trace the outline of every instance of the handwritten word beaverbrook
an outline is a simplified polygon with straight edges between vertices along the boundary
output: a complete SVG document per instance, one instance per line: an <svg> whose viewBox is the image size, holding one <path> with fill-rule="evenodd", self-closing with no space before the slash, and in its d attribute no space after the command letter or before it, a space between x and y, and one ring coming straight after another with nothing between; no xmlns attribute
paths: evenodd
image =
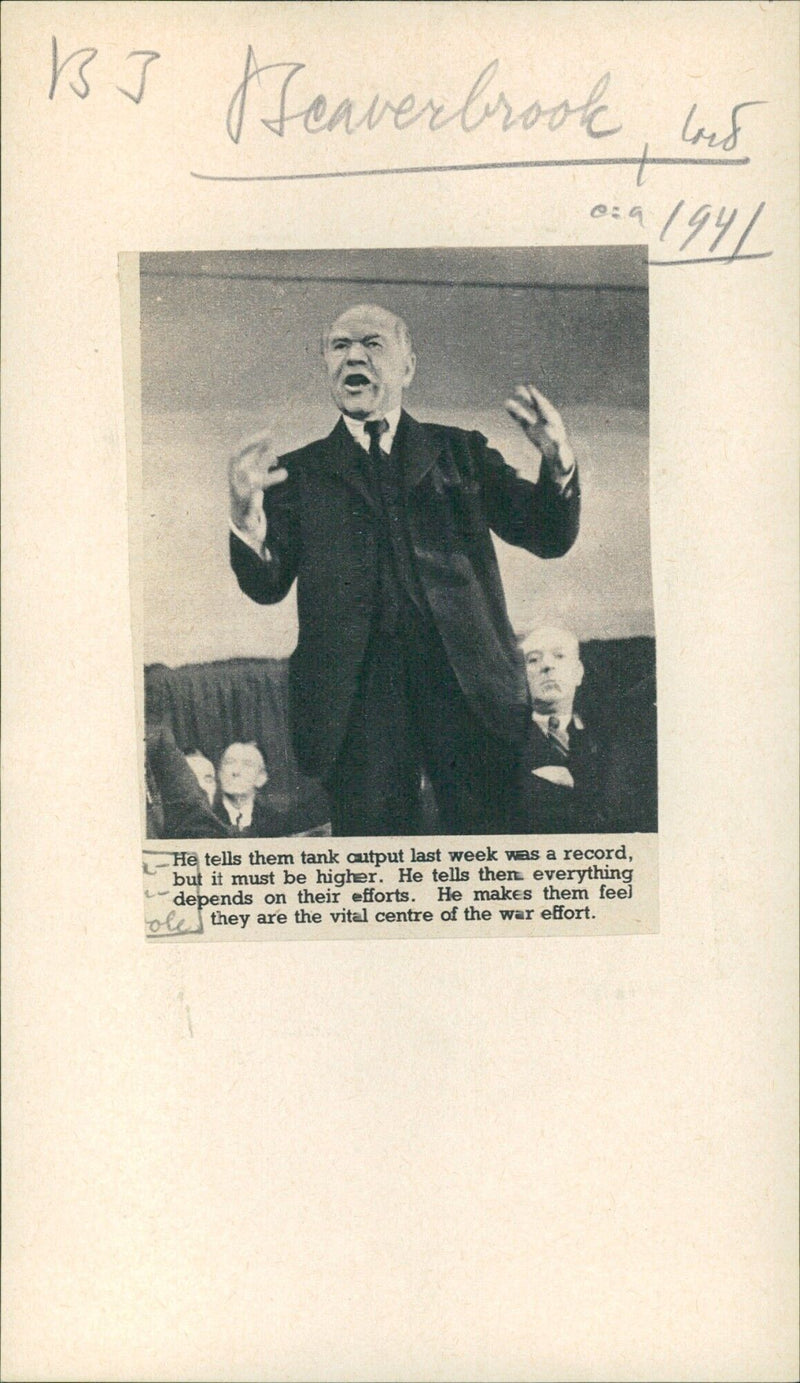
<svg viewBox="0 0 800 1383"><path fill-rule="evenodd" d="M283 138L291 122L301 122L302 130L309 135L339 130L350 136L360 131L370 133L384 123L402 131L418 126L434 133L456 123L464 133L472 133L487 121L497 122L504 133L513 129L529 130L538 125L553 132L575 119L590 139L601 139L618 133L623 125L609 123L609 106L602 102L612 81L609 71L600 77L582 100L563 97L549 103L527 97L515 106L503 90L496 87L499 59L488 62L455 108L443 101L409 92L394 98L375 92L369 100L360 102L347 94L337 100L318 91L309 98L296 89L298 76L307 70L303 62L278 62L259 65L253 47L248 46L243 78L235 90L228 108L226 126L231 141L240 143L253 83L269 114L260 118L260 123L273 134Z"/></svg>

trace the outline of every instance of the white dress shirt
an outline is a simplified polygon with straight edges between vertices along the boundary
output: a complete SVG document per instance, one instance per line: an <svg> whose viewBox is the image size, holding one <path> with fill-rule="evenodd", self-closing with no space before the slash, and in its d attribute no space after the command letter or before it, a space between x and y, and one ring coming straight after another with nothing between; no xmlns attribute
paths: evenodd
<svg viewBox="0 0 800 1383"><path fill-rule="evenodd" d="M533 719L547 738L551 732L551 721L555 719L558 723L557 730L569 741L568 731L571 725L580 732L584 727L580 716L572 714L545 714L533 711ZM559 786L570 788L574 788L574 780L568 766L564 765L544 765L532 770L533 775Z"/></svg>
<svg viewBox="0 0 800 1383"><path fill-rule="evenodd" d="M387 430L382 433L379 440L381 450L388 455L391 449L398 425L401 413L401 406L386 412L385 420L388 425ZM370 448L370 438L366 431L366 422L354 419L343 413L342 418L348 430L358 445L368 452Z"/></svg>
<svg viewBox="0 0 800 1383"><path fill-rule="evenodd" d="M238 804L224 795L222 795L222 804L233 826L240 830L250 828L252 821L255 797L248 798Z"/></svg>

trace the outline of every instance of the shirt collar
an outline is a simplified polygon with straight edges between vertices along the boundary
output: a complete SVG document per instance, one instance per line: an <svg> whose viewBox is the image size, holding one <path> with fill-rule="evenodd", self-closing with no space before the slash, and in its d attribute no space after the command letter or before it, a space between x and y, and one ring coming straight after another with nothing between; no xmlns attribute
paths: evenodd
<svg viewBox="0 0 800 1383"><path fill-rule="evenodd" d="M252 821L255 798L247 799L240 807L223 794L222 799L223 805L232 825L240 829L250 828Z"/></svg>
<svg viewBox="0 0 800 1383"><path fill-rule="evenodd" d="M402 408L398 407L389 411L385 415L385 420L388 425L388 430L381 435L380 442L381 450L387 454L390 452L400 419ZM358 445L368 452L370 447L370 439L365 430L365 421L354 419L343 413L342 418L348 430Z"/></svg>

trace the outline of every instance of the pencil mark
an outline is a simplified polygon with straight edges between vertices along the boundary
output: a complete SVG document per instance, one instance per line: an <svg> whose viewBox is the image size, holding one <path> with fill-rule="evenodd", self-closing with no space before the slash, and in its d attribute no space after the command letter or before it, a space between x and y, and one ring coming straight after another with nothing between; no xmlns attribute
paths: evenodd
<svg viewBox="0 0 800 1383"><path fill-rule="evenodd" d="M709 132L701 125L694 131L692 125L698 103L693 104L688 113L683 126L681 137L683 141L695 146L704 141L708 148L719 147L726 151L732 151L736 148L741 127L738 121L739 112L748 107L765 104L765 101L756 100L737 103L733 106L730 118L730 130L723 136L718 136L716 131Z"/></svg>
<svg viewBox="0 0 800 1383"><path fill-rule="evenodd" d="M629 157L551 159L537 160L489 161L470 163L406 166L391 166L318 172L263 174L214 174L190 170L190 176L203 181L244 183L316 180L342 178L459 172L492 171L510 169L536 169L582 167L641 167L642 157ZM647 157L647 166L743 166L749 164L750 157Z"/></svg>
<svg viewBox="0 0 800 1383"><path fill-rule="evenodd" d="M90 93L90 87L84 73L89 64L96 59L99 51L96 47L84 47L72 52L60 63L56 35L51 35L51 81L47 99L53 100L60 77L65 68L75 59L79 58L84 54L88 54L77 64L77 78L83 84L79 87L71 80L68 87L83 101Z"/></svg>
<svg viewBox="0 0 800 1383"><path fill-rule="evenodd" d="M138 105L142 98L144 93L147 69L150 63L160 58L160 53L154 50L133 50L128 53L126 61L131 58L136 57L144 58L141 69L139 85L137 91L133 93L124 88L117 85L117 90Z"/></svg>
<svg viewBox="0 0 800 1383"><path fill-rule="evenodd" d="M486 96L497 75L501 63L496 57L486 64L472 84L463 102L447 114L447 104L428 95L425 99L410 91L398 99L390 99L377 91L366 105L348 94L334 104L334 98L320 92L290 111L289 106L290 87L307 66L302 62L279 62L259 64L252 45L248 45L243 78L232 95L226 117L226 132L233 143L240 143L251 87L254 83L263 91L271 76L283 73L273 115L259 121L269 131L282 139L290 122L301 121L305 134L333 133L337 129L350 136L361 130L369 134L385 122L401 132L423 122L420 129L434 134L456 122L463 133L471 134L486 122L499 118L502 133L517 128L527 131L538 125L554 133L574 117L590 139L608 138L620 132L622 123L600 128L595 124L610 108L603 100L613 79L610 71L603 74L594 84L587 98L574 104L565 96L549 107L536 98L517 111L503 89L487 101Z"/></svg>
<svg viewBox="0 0 800 1383"><path fill-rule="evenodd" d="M196 910L169 904L173 890L170 886L164 889L144 887L146 936L151 939L189 935L202 935L204 931L202 912L199 902ZM152 882L152 876L160 871L167 870L167 878L158 882L167 882L171 875L172 853L145 848L143 855L143 870L148 883ZM154 901L162 898L162 902Z"/></svg>
<svg viewBox="0 0 800 1383"><path fill-rule="evenodd" d="M712 238L706 255L690 257L683 255L686 249L706 227L711 220L714 213L711 203L702 203L685 219L690 231L677 247L680 258L648 261L653 265L668 265L710 263L732 263L737 260L764 258L771 256L772 251L742 253L743 247L767 204L762 200L755 210L731 252L722 254L715 253L739 215L738 208L721 207L712 226L719 233ZM663 243L685 205L685 200L681 198L676 204L666 219L658 241Z"/></svg>
<svg viewBox="0 0 800 1383"><path fill-rule="evenodd" d="M718 264L730 264L741 261L763 259L771 256L775 253L771 250L763 252L740 254L703 256L694 258L681 258L669 260L648 260L649 266L670 266L713 263Z"/></svg>

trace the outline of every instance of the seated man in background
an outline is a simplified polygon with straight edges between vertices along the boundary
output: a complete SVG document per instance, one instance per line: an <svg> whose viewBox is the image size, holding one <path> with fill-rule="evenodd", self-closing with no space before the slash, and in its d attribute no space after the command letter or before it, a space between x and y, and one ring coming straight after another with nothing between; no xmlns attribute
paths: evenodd
<svg viewBox="0 0 800 1383"><path fill-rule="evenodd" d="M183 839L226 838L232 834L231 829L216 815L183 754L178 749L172 731L167 725L153 721L146 725L146 838L151 839Z"/></svg>
<svg viewBox="0 0 800 1383"><path fill-rule="evenodd" d="M531 833L577 833L605 831L604 794L608 751L574 711L575 693L585 677L576 635L563 627L537 626L522 642L532 708L525 773L528 780L526 790L529 813L527 828Z"/></svg>
<svg viewBox="0 0 800 1383"><path fill-rule="evenodd" d="M208 798L178 747L170 725L169 670L164 665L154 664L149 668L145 681L145 751L146 839L181 839L226 838L232 834L231 830L214 812Z"/></svg>
<svg viewBox="0 0 800 1383"><path fill-rule="evenodd" d="M216 810L223 821L229 822L235 835L251 837L271 837L291 834L296 826L290 815L275 809L269 802L264 792L268 779L264 756L255 742L233 742L225 750L220 760L218 771L218 787Z"/></svg>
<svg viewBox="0 0 800 1383"><path fill-rule="evenodd" d="M200 786L208 799L209 803L213 805L217 789L217 776L213 763L205 756L201 750L194 748L185 750L185 757Z"/></svg>

